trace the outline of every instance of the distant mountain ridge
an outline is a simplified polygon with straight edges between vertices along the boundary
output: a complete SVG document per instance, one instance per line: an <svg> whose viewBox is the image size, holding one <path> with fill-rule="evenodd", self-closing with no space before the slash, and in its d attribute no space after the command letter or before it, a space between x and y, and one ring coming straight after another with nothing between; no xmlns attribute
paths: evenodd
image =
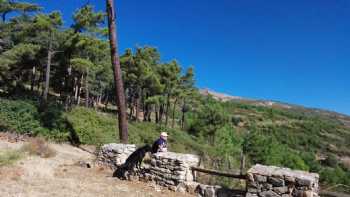
<svg viewBox="0 0 350 197"><path fill-rule="evenodd" d="M336 112L328 110L315 108L304 107L304 106L294 104L290 104L278 101L264 100L254 99L241 97L239 96L234 96L224 93L217 92L206 88L198 90L200 94L206 96L210 96L216 100L224 102L229 101L235 101L252 104L257 106L270 107L280 108L294 110L302 111L306 113L316 114L321 116L325 116L329 118L335 119L341 122L346 126L350 128L350 116Z"/></svg>

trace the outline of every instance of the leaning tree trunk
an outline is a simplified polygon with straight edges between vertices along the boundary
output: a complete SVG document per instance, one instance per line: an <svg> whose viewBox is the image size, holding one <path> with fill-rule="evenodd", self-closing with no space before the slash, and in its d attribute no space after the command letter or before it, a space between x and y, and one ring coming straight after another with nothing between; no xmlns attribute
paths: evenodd
<svg viewBox="0 0 350 197"><path fill-rule="evenodd" d="M125 101L124 89L123 84L121 72L120 63L118 52L117 38L116 21L116 15L114 7L114 3L113 0L106 0L107 7L108 23L109 36L111 53L111 59L113 67L114 74L114 78L116 90L116 100L118 108L119 134L120 141L125 144L128 143L128 127L126 110Z"/></svg>

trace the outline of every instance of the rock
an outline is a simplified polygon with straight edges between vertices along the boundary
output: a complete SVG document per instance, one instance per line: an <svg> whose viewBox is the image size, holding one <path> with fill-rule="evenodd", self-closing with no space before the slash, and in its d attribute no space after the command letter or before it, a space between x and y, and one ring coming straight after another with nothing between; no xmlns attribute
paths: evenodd
<svg viewBox="0 0 350 197"><path fill-rule="evenodd" d="M127 158L130 154L136 150L136 145L132 144L117 144L113 143L111 144L107 144L102 146L98 154L96 163L99 165L107 166L112 169L114 170L119 166L124 163Z"/></svg>
<svg viewBox="0 0 350 197"><path fill-rule="evenodd" d="M279 194L283 194L288 193L288 187L284 186L285 187L275 187L274 186L273 191Z"/></svg>
<svg viewBox="0 0 350 197"><path fill-rule="evenodd" d="M285 197L289 196L292 191L292 196L301 197L313 197L318 196L319 186L319 176L318 174L297 170L292 170L288 168L282 168L274 166L266 166L257 164L247 171L247 177L247 189L248 193L253 194L257 191L259 196L263 197L268 196L281 196ZM268 177L266 182L264 177ZM262 192L258 192L260 188Z"/></svg>
<svg viewBox="0 0 350 197"><path fill-rule="evenodd" d="M256 188L249 188L247 189L248 193L252 193L256 194L260 192L260 190Z"/></svg>
<svg viewBox="0 0 350 197"><path fill-rule="evenodd" d="M199 183L195 182L186 182L185 184L186 190L188 193L193 195L196 194L196 190L199 185Z"/></svg>
<svg viewBox="0 0 350 197"><path fill-rule="evenodd" d="M265 191L272 190L273 187L272 184L266 183L264 183L262 189Z"/></svg>
<svg viewBox="0 0 350 197"><path fill-rule="evenodd" d="M304 197L304 192L300 190L294 190L292 194L293 197Z"/></svg>
<svg viewBox="0 0 350 197"><path fill-rule="evenodd" d="M259 194L260 197L281 197L279 195L274 192L270 190L269 191L265 191L260 193Z"/></svg>
<svg viewBox="0 0 350 197"><path fill-rule="evenodd" d="M246 193L245 197L258 197L258 195L257 194L247 193Z"/></svg>
<svg viewBox="0 0 350 197"><path fill-rule="evenodd" d="M272 184L273 186L278 187L284 186L284 180L280 178L273 177L269 177L268 180L268 182Z"/></svg>
<svg viewBox="0 0 350 197"><path fill-rule="evenodd" d="M288 194L284 194L280 197L292 197L292 195Z"/></svg>
<svg viewBox="0 0 350 197"><path fill-rule="evenodd" d="M255 174L254 176L254 180L257 182L262 183L267 182L267 177L265 176Z"/></svg>
<svg viewBox="0 0 350 197"><path fill-rule="evenodd" d="M312 180L311 180L307 178L296 178L297 187L298 186L304 186L311 187L312 183Z"/></svg>
<svg viewBox="0 0 350 197"><path fill-rule="evenodd" d="M287 176L285 176L285 180L287 184L294 184L295 182L295 177Z"/></svg>
<svg viewBox="0 0 350 197"><path fill-rule="evenodd" d="M176 192L185 193L187 192L186 185L183 183L181 183L177 185Z"/></svg>
<svg viewBox="0 0 350 197"><path fill-rule="evenodd" d="M211 186L210 186L206 188L204 193L204 197L215 197L215 189Z"/></svg>

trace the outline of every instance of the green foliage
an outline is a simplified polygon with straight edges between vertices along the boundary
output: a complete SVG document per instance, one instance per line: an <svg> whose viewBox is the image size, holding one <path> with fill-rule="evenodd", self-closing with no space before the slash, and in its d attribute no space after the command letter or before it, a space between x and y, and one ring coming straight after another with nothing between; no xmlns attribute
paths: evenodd
<svg viewBox="0 0 350 197"><path fill-rule="evenodd" d="M73 129L76 133L79 138L80 142L86 144L96 144L109 143L113 142L117 139L116 136L116 118L109 115L103 114L99 114L95 111L91 109L91 110L80 107L76 107L66 114L67 120L71 124ZM84 113L84 116L80 115Z"/></svg>
<svg viewBox="0 0 350 197"><path fill-rule="evenodd" d="M73 16L73 19L75 23L73 26L74 30L78 32L87 31L98 31L98 26L103 23L105 16L106 15L102 12L97 12L96 14L93 10L93 6L89 5L87 5L83 7L75 12Z"/></svg>
<svg viewBox="0 0 350 197"><path fill-rule="evenodd" d="M309 168L306 164L304 160L299 156L298 152L294 151L287 147L282 144L280 144L274 136L266 136L258 132L254 131L249 133L244 140L243 149L244 147L244 152L248 154L251 159L253 163L260 163L268 165L272 165L283 166L295 169L305 170L309 170Z"/></svg>
<svg viewBox="0 0 350 197"><path fill-rule="evenodd" d="M21 133L36 133L40 131L42 129L40 124L39 117L39 112L38 112L36 107L33 102L29 101L15 101L3 99L0 98L0 116L3 122L5 128L11 130Z"/></svg>
<svg viewBox="0 0 350 197"><path fill-rule="evenodd" d="M62 113L62 107L55 105L50 104L45 112L40 113L38 110L38 103L30 100L9 100L0 98L0 119L2 119L0 127L4 131L12 131L24 134L25 133L30 133L28 134L43 136L53 140L60 141L68 141L69 134L66 130L66 123Z"/></svg>
<svg viewBox="0 0 350 197"><path fill-rule="evenodd" d="M93 67L94 66L92 62L86 59L79 58L75 58L71 60L71 64L74 69L82 73L86 73L88 69Z"/></svg>
<svg viewBox="0 0 350 197"><path fill-rule="evenodd" d="M336 157L337 156L331 153L328 153L324 162L323 163L327 166L334 168L338 166L339 162L338 160L340 160Z"/></svg>
<svg viewBox="0 0 350 197"><path fill-rule="evenodd" d="M200 136L206 137L207 136L211 138L209 140L212 145L214 143L216 134L218 130L225 126L229 119L223 108L219 103L208 100L199 110L196 114L192 123L190 127L190 132L195 135Z"/></svg>
<svg viewBox="0 0 350 197"><path fill-rule="evenodd" d="M320 176L321 182L325 182L329 184L334 185L339 184L350 185L350 172L348 171L346 171L338 166L339 167L333 168L325 168L320 172Z"/></svg>

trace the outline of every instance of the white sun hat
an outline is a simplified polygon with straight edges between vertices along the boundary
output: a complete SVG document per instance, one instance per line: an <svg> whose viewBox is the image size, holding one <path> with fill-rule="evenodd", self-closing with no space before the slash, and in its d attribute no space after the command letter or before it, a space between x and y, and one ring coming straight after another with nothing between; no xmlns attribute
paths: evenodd
<svg viewBox="0 0 350 197"><path fill-rule="evenodd" d="M169 135L165 132L161 132L161 136L167 137Z"/></svg>

